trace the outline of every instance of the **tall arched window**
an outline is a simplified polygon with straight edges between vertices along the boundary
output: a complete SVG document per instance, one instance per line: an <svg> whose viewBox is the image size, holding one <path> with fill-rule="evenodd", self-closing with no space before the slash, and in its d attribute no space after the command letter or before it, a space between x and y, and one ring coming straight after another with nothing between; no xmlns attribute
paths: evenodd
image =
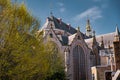
<svg viewBox="0 0 120 80"><path fill-rule="evenodd" d="M86 70L85 59L85 55L83 50L81 46L79 45L77 45L73 50L73 71L74 75L73 73L74 77L74 80L86 80Z"/></svg>

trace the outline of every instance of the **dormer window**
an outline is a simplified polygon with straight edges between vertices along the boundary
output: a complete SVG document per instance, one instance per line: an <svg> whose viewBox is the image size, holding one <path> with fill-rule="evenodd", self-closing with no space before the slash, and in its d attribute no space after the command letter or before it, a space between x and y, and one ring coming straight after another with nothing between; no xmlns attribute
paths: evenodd
<svg viewBox="0 0 120 80"><path fill-rule="evenodd" d="M60 18L58 18L57 21L60 25L62 23L62 19Z"/></svg>
<svg viewBox="0 0 120 80"><path fill-rule="evenodd" d="M70 26L72 25L68 24L66 26L70 31Z"/></svg>

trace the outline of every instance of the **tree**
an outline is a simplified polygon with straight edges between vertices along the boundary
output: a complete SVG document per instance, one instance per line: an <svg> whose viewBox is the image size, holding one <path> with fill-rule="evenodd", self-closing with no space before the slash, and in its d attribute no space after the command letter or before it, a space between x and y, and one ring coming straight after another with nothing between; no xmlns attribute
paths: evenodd
<svg viewBox="0 0 120 80"><path fill-rule="evenodd" d="M63 56L60 52L57 45L53 42L49 41L51 42L46 43L48 44L46 45L48 50L46 51L50 53L48 53L49 57L48 55L49 59L48 57L48 63L50 63L49 68L49 73L47 74L51 74L47 76L45 80L65 80L64 66Z"/></svg>
<svg viewBox="0 0 120 80"><path fill-rule="evenodd" d="M28 11L25 5L23 4L11 3L11 1L9 0L0 0L0 79L3 80L43 80L48 79L53 77L51 76L58 77L56 76L59 72L64 75L64 68L62 64L62 58L61 58L59 53L56 48L56 45L48 43L45 46L42 40L41 33L39 39L35 36L37 35L35 34L39 27L39 21L32 15Z"/></svg>

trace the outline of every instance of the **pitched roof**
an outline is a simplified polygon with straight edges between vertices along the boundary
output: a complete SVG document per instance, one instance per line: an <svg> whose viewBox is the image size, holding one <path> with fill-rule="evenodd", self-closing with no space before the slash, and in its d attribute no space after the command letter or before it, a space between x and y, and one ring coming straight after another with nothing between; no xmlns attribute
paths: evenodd
<svg viewBox="0 0 120 80"><path fill-rule="evenodd" d="M68 37L68 41L69 39L68 45L70 45L74 39L77 33L74 34Z"/></svg>
<svg viewBox="0 0 120 80"><path fill-rule="evenodd" d="M117 25L116 28L115 35L120 35L120 33Z"/></svg>
<svg viewBox="0 0 120 80"><path fill-rule="evenodd" d="M58 35L57 35L62 45L68 45L68 36Z"/></svg>
<svg viewBox="0 0 120 80"><path fill-rule="evenodd" d="M114 39L115 33L116 32L111 32L113 33L109 33L96 36L96 41L100 44L102 39L100 38L103 37L104 46L107 47L108 47L108 42L111 42L109 43L112 47L113 45L113 43L112 43ZM93 39L92 38L88 39L85 39L85 41L90 49L91 47L92 49L92 45Z"/></svg>
<svg viewBox="0 0 120 80"><path fill-rule="evenodd" d="M60 19L55 18L57 17L52 16L50 17L48 17L46 22L42 28L40 29L49 29L49 23L50 21L53 22L54 26L52 26L56 29L58 29L66 31L70 33L71 34L73 34L77 32L77 30L75 28L71 27L72 26L61 21L63 20Z"/></svg>
<svg viewBox="0 0 120 80"><path fill-rule="evenodd" d="M69 45L70 45L74 39L77 34L76 32L75 34L68 36L68 41L69 39L68 44ZM84 35L84 34L80 32L83 39L87 39L88 37Z"/></svg>

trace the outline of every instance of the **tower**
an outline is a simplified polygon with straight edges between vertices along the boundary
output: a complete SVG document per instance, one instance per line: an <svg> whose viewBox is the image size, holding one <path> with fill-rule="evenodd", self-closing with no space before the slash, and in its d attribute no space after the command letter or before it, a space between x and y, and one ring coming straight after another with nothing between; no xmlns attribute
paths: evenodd
<svg viewBox="0 0 120 80"><path fill-rule="evenodd" d="M114 52L115 64L115 68L116 70L120 69L120 33L117 26L116 28L116 32L115 33L113 45L114 45Z"/></svg>
<svg viewBox="0 0 120 80"><path fill-rule="evenodd" d="M90 25L90 21L91 20L87 19L86 30L86 34L88 37L92 37L92 30Z"/></svg>

